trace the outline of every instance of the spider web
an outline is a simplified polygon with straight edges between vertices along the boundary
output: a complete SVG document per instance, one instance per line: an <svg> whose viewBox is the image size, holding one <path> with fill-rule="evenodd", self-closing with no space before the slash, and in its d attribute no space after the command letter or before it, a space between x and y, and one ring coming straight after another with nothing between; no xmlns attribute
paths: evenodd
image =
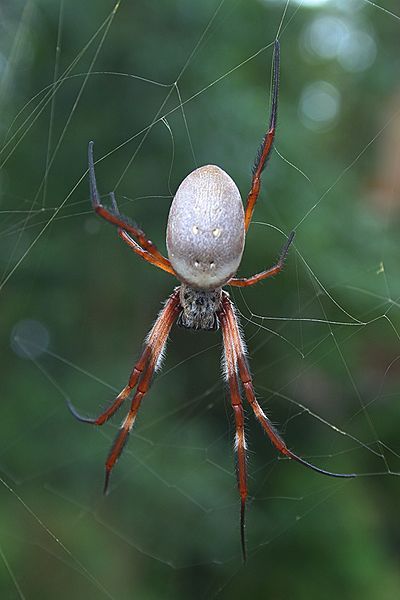
<svg viewBox="0 0 400 600"><path fill-rule="evenodd" d="M70 597L72 592L86 598L176 597L311 596L338 596L339 584L325 585L339 570L351 598L394 598L398 587L398 535L392 529L397 517L399 458L399 324L398 232L399 96L395 56L400 14L395 2L339 1L203 2L199 7L182 0L154 9L152 2L133 7L126 2L88 2L85 16L66 3L35 0L3 7L0 99L2 114L0 237L2 313L7 348L3 362L2 519L0 534L1 583L4 598ZM276 456L252 417L246 422L249 453L248 565L244 571L239 557L238 496L232 456L233 425L228 395L220 376L220 335L173 330L163 371L156 376L125 451L113 473L109 497L101 496L104 458L118 427L118 419L103 428L87 428L73 420L66 408L67 398L86 414L96 414L121 389L161 303L175 284L170 277L137 260L120 243L111 228L94 218L88 203L86 143L94 137L100 193L115 190L120 208L140 223L161 249L170 200L183 177L198 165L215 162L232 174L243 194L247 192L252 162L265 125L273 40L281 39L282 71L278 140L274 158L268 164L240 272L246 276L272 263L291 228L297 232L284 274L255 288L231 291L240 313L258 397L292 448L300 455L329 470L357 472L356 481L340 481L320 477Z"/></svg>

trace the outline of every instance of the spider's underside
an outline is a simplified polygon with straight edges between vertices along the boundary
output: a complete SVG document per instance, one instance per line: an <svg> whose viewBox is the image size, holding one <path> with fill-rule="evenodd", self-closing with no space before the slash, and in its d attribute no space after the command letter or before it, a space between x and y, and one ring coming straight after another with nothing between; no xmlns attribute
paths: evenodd
<svg viewBox="0 0 400 600"><path fill-rule="evenodd" d="M175 322L187 328L209 330L221 327L223 340L225 376L229 387L232 408L235 420L235 448L237 455L237 475L241 504L240 522L242 553L246 559L245 528L245 510L247 495L246 449L242 395L246 398L258 421L274 446L281 454L323 474L335 477L354 477L354 474L339 474L323 470L304 460L289 449L262 409L256 398L246 356L245 344L241 336L236 312L228 293L222 289L225 285L245 287L277 274L282 270L294 233L290 234L275 265L249 278L235 278L243 252L245 236L249 226L260 189L261 174L272 149L276 126L279 76L279 43L275 41L272 100L269 127L255 161L251 186L244 211L239 191L231 178L221 168L211 165L201 167L188 175L179 187L172 203L168 220L167 235L168 259L164 257L138 226L120 214L112 192L110 209L101 204L94 171L93 142L89 143L89 175L92 206L97 214L117 226L119 235L133 251L147 261L175 276L181 283L168 298L146 339L142 353L132 371L127 385L123 388L114 401L98 418L82 417L70 403L69 408L76 418L84 422L101 425L108 421L132 394L131 404L106 461L105 492L108 486L110 474L123 449L135 421L142 400L150 388L152 376L159 366L170 331Z"/></svg>

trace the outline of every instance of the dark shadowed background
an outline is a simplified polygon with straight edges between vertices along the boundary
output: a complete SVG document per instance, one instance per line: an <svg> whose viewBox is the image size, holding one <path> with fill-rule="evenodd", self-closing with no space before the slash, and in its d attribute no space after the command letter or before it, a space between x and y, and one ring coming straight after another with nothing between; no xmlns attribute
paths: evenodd
<svg viewBox="0 0 400 600"><path fill-rule="evenodd" d="M290 0L121 1L3 0L0 6L0 205L1 375L0 598L67 599L305 598L383 600L399 596L400 406L399 224L400 210L400 10L396 0ZM165 226L171 199L181 180L198 165L217 163L233 177L245 198L248 191L252 164L268 120L272 49L277 34L281 42L282 67L277 143L265 174L239 275L246 276L273 264L291 228L297 233L284 273L253 288L230 291L239 308L258 397L292 449L322 468L360 474L355 481L332 480L280 459L249 411L246 424L249 453L248 565L242 567L239 538L239 503L232 456L234 430L229 397L220 373L221 339L220 333L191 333L174 327L162 373L156 377L124 453L113 473L108 497L102 497L104 461L120 420L97 429L74 421L65 404L69 398L83 414L97 415L123 386L161 304L175 285L173 278L141 261L119 239L114 228L91 214L86 170L88 140L94 139L98 185L105 202L109 191L114 190L120 207L165 251Z"/></svg>

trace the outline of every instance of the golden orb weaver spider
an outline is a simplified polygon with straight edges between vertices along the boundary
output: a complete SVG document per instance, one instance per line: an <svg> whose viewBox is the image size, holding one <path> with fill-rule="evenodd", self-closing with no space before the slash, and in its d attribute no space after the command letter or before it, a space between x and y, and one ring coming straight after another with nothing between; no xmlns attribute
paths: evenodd
<svg viewBox="0 0 400 600"><path fill-rule="evenodd" d="M111 209L101 204L96 182L93 155L93 142L89 143L88 156L91 203L95 212L118 228L118 234L129 247L146 261L175 276L180 282L164 305L146 339L143 351L132 371L128 382L109 407L98 418L85 418L69 403L72 414L80 421L96 425L103 425L112 417L133 392L131 405L107 458L104 491L107 491L111 472L122 451L135 421L142 400L149 390L152 376L160 365L167 339L174 322L188 328L209 330L221 327L223 340L225 377L228 383L235 422L235 450L237 454L237 478L241 502L240 523L242 557L246 561L245 522L245 509L248 492L246 462L246 448L242 399L242 391L260 424L274 446L281 454L325 475L348 478L357 475L333 473L314 466L290 450L257 401L246 357L246 347L240 332L237 314L228 293L222 289L225 285L245 287L280 273L295 235L291 232L275 265L248 278L235 278L242 257L246 235L260 190L261 175L273 146L277 119L280 51L279 42L275 41L274 51L272 100L269 126L255 160L251 186L245 209L237 186L226 172L214 165L203 166L190 173L179 186L170 209L167 228L167 240L168 259L164 257L138 226L119 212L114 194L110 193Z"/></svg>

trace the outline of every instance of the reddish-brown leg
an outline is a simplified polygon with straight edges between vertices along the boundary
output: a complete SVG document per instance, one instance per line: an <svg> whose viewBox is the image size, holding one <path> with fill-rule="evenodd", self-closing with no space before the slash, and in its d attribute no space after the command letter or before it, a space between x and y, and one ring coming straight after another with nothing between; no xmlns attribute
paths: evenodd
<svg viewBox="0 0 400 600"><path fill-rule="evenodd" d="M91 140L88 147L89 178L91 199L93 208L96 213L109 222L119 227L132 234L140 246L150 254L157 258L159 262L167 267L170 266L169 260L162 255L152 241L148 239L144 232L134 223L127 217L120 214L118 210L115 210L115 206L111 209L105 207L101 204L96 181L94 165L93 150L93 143ZM141 257L148 260L147 255Z"/></svg>
<svg viewBox="0 0 400 600"><path fill-rule="evenodd" d="M111 405L98 417L94 419L86 418L80 415L70 402L69 407L73 415L80 421L92 424L101 425L111 418L129 396L137 384L139 384L133 398L129 412L123 423L106 462L106 469L105 492L107 489L110 473L122 450L136 417L137 411L143 398L150 386L152 375L159 365L166 342L171 328L181 311L179 299L179 288L176 288L165 304L146 339L145 347L139 360L135 365L130 376L129 381Z"/></svg>
<svg viewBox="0 0 400 600"><path fill-rule="evenodd" d="M122 452L131 430L134 424L142 399L148 391L150 387L152 377L156 368L158 358L160 354L153 356L144 371L132 400L130 410L125 418L109 452L105 465L106 470L105 472L104 493L107 493L110 475L114 466ZM161 347L160 353L163 351Z"/></svg>
<svg viewBox="0 0 400 600"><path fill-rule="evenodd" d="M124 229L118 228L118 233L121 238L133 251L144 259L148 262L169 273L175 276L175 272L170 263L166 264L160 261L158 257L156 257L145 250L140 246L137 243Z"/></svg>
<svg viewBox="0 0 400 600"><path fill-rule="evenodd" d="M179 301L179 287L174 292L161 312L147 338L146 344L151 348L150 359L139 381L138 386L132 400L130 409L122 424L119 432L112 446L106 462L106 467L104 493L107 492L110 474L123 449L129 434L133 426L142 400L150 388L152 376L157 369L162 358L163 351L170 331L173 324L181 312L181 307Z"/></svg>
<svg viewBox="0 0 400 600"><path fill-rule="evenodd" d="M118 234L125 243L137 254L142 258L148 262L169 273L175 276L175 273L171 265L169 260L165 259L166 262L160 260L159 257L152 254L147 250L145 250L122 228L118 227ZM110 192L110 197L113 213L116 215L120 215L115 196L114 192Z"/></svg>
<svg viewBox="0 0 400 600"><path fill-rule="evenodd" d="M248 278L233 278L228 281L228 285L236 286L241 287L245 287L253 285L266 278L273 276L277 274L283 269L286 258L291 244L293 240L295 235L295 231L292 231L288 238L287 242L282 249L280 256L277 263L272 267L264 271L254 275Z"/></svg>
<svg viewBox="0 0 400 600"><path fill-rule="evenodd" d="M242 555L245 563L246 559L245 522L245 515L246 501L248 493L247 484L246 453L246 448L244 424L244 412L240 393L235 355L229 330L229 326L224 309L219 312L219 318L221 326L223 337L226 377L229 385L231 401L235 419L235 448L237 455L237 466L236 464L238 486L241 500L241 514L240 521L241 541Z"/></svg>
<svg viewBox="0 0 400 600"><path fill-rule="evenodd" d="M261 182L261 175L273 146L276 128L278 102L279 82L280 47L277 39L274 48L273 77L272 101L269 128L263 140L255 161L253 172L252 183L250 191L247 198L247 202L245 212L245 230L247 231L250 224L257 199L259 194Z"/></svg>
<svg viewBox="0 0 400 600"><path fill-rule="evenodd" d="M245 356L246 353L244 343L241 337L234 308L227 294L223 293L222 305L227 321L227 327L234 351L240 378L245 392L246 398L251 406L257 419L273 444L280 453L289 458L294 460L319 473L333 477L342 478L351 478L356 477L356 474L346 474L330 472L315 466L297 455L289 449L283 439L274 427L264 412L256 399L251 377Z"/></svg>
<svg viewBox="0 0 400 600"><path fill-rule="evenodd" d="M150 358L152 351L150 346L146 344L141 356L135 365L131 373L128 383L121 391L109 407L97 417L93 418L82 416L76 409L68 398L67 402L69 409L76 419L82 422L100 426L107 422L118 410L133 390L139 379Z"/></svg>

